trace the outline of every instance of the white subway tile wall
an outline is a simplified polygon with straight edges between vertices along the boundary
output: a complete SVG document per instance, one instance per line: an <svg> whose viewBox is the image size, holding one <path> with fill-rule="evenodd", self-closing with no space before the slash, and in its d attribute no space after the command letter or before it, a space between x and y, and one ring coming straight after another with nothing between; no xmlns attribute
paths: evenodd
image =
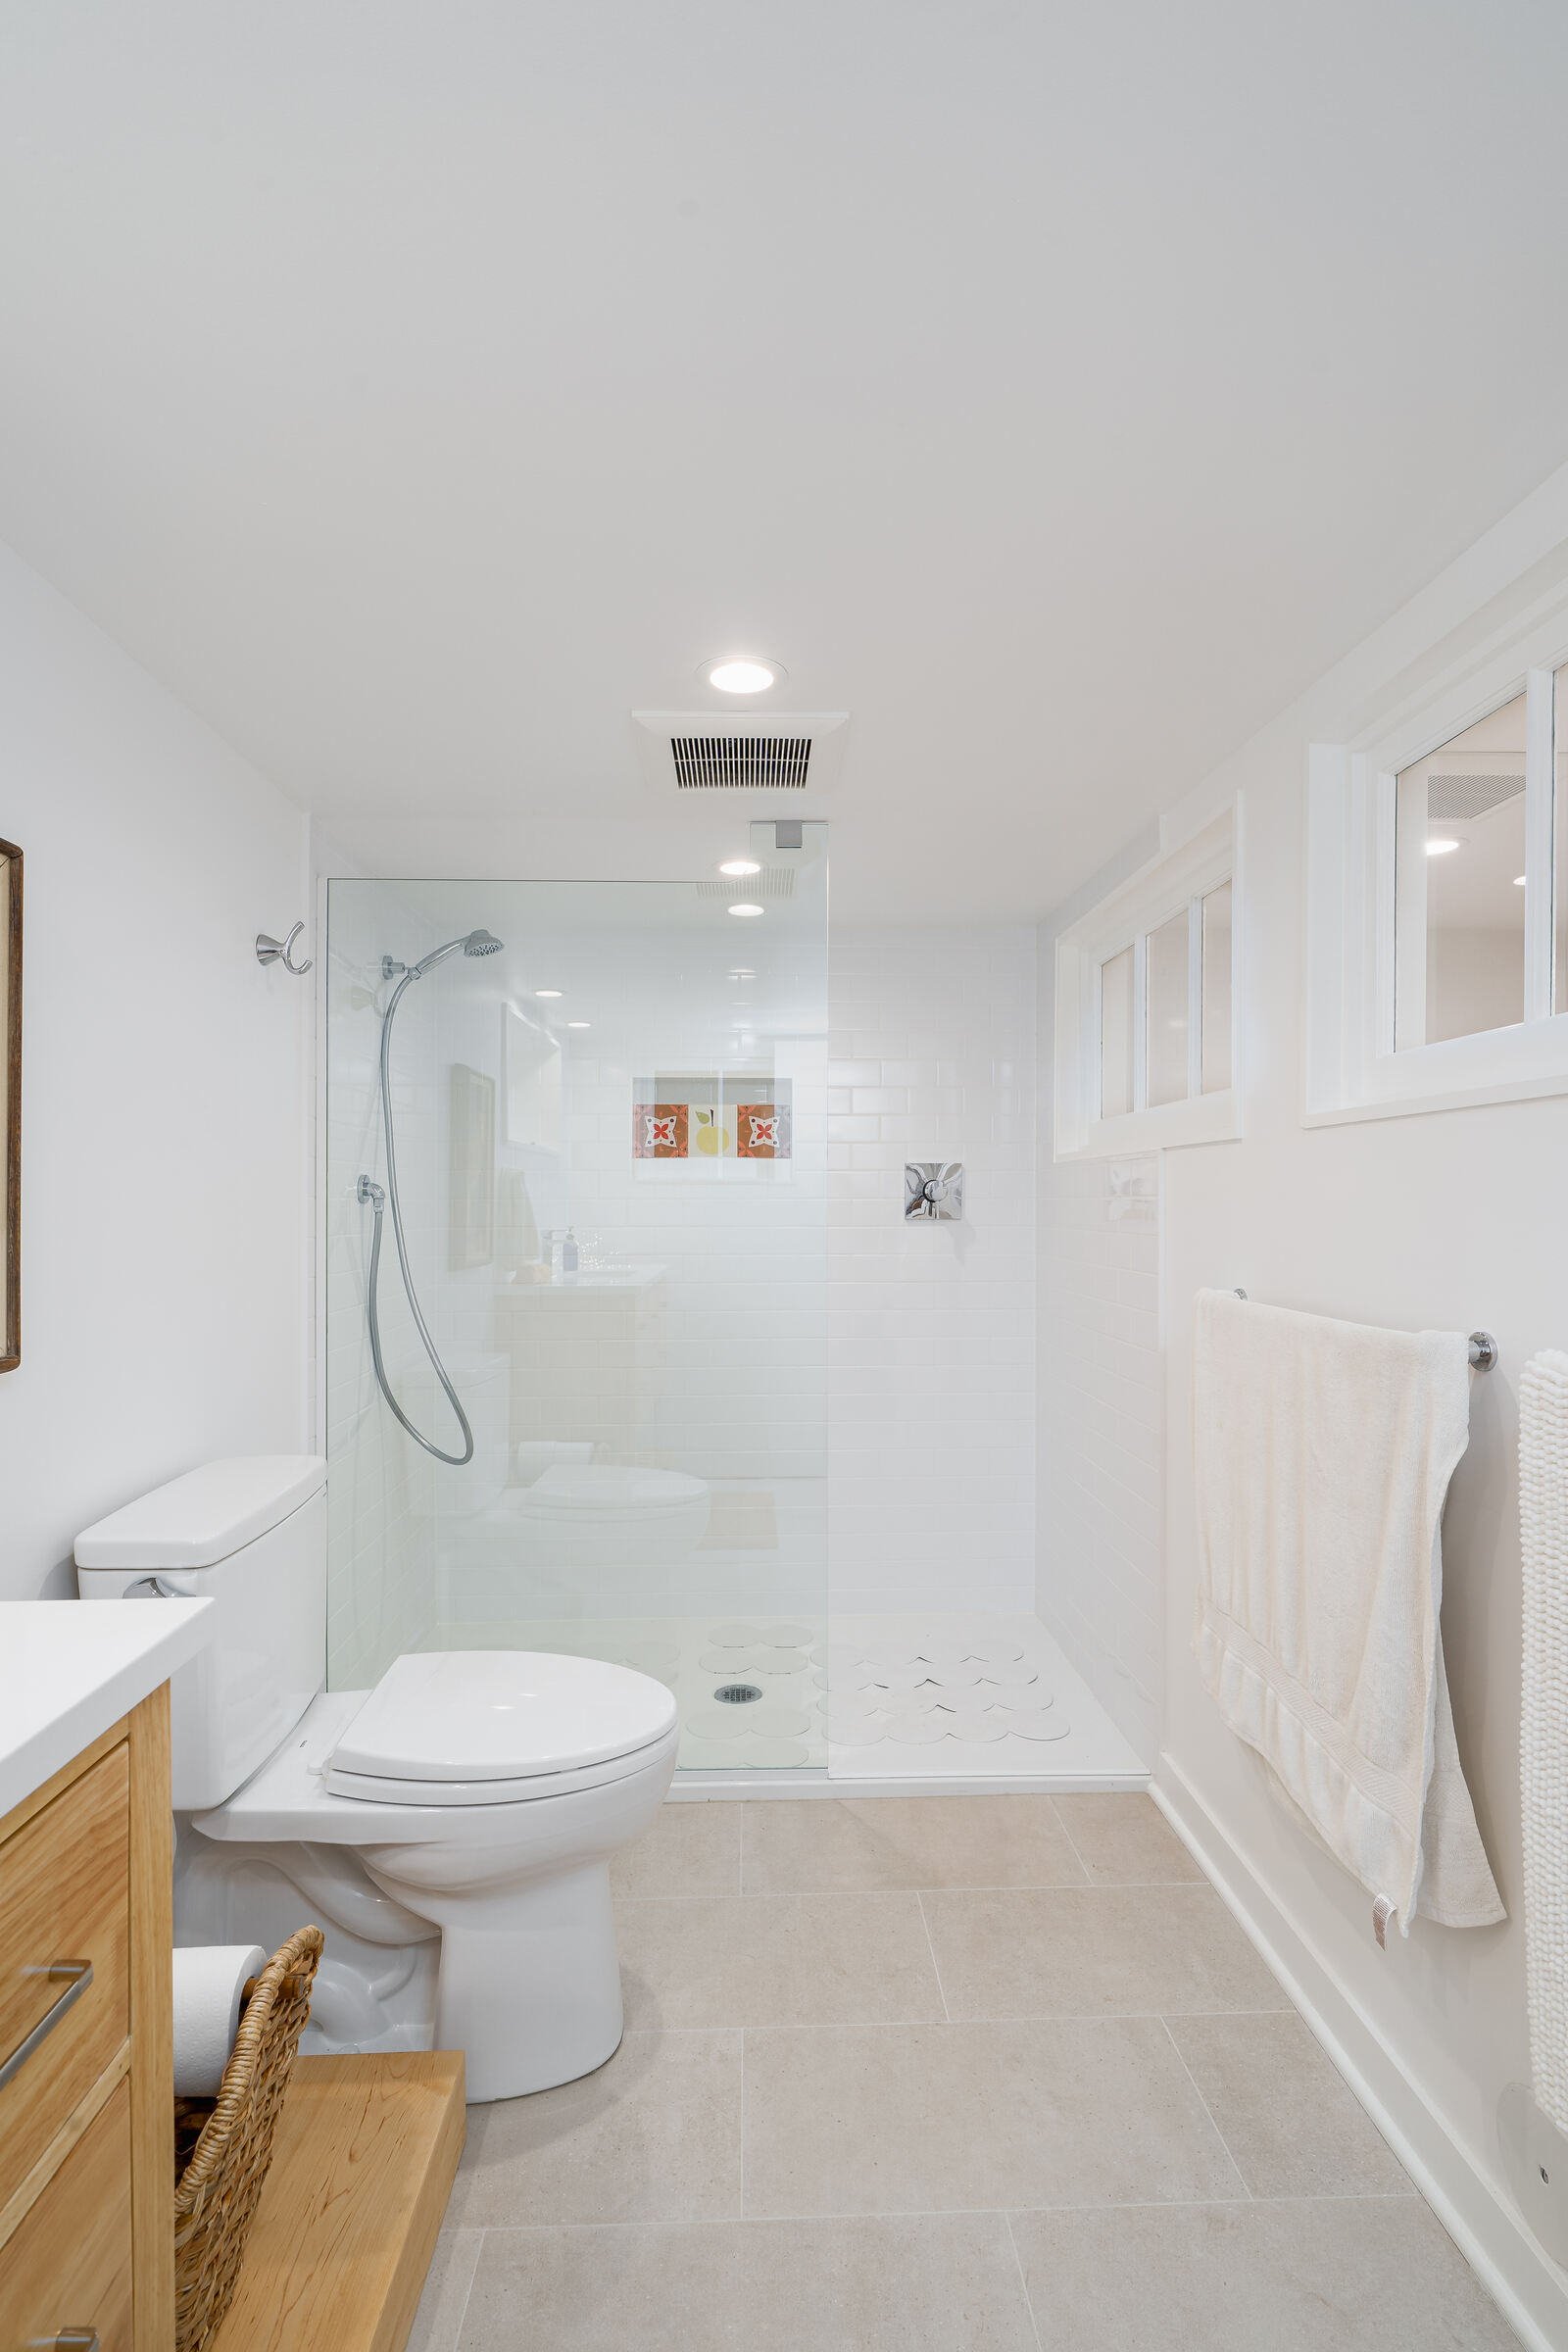
<svg viewBox="0 0 1568 2352"><path fill-rule="evenodd" d="M962 1608L1026 1614L1034 1609L1035 1362L1035 935L1028 927L834 930L831 953L827 1116L829 1533L834 1612ZM905 1222L903 1168L907 1159L961 1159L968 1175L963 1222Z"/></svg>
<svg viewBox="0 0 1568 2352"><path fill-rule="evenodd" d="M1163 1392L1159 1304L1160 1158L1053 1162L1048 1117L1042 1120L1039 1186L1041 1266L1039 1331L1040 1429L1037 1611L1124 1736L1148 1764L1157 1752L1161 1720L1163 1621Z"/></svg>
<svg viewBox="0 0 1568 2352"><path fill-rule="evenodd" d="M393 885L335 884L328 1121L329 1436L334 1469L332 1682L362 1681L405 1646L520 1642L530 1624L672 1615L823 1612L825 1593L825 964L822 932L808 910L773 943L750 1037L729 984L672 890L662 920L607 919L591 885L499 884L462 895L402 886L422 910L414 922ZM359 1167L380 1174L374 1092L383 949L409 956L479 919L527 955L473 963L458 956L408 991L398 1014L393 1071L409 1250L427 1316L474 1424L476 1461L459 1472L431 1464L395 1426L371 1389L363 1301L369 1218L353 1200ZM677 1560L629 1536L605 1561L550 1555L517 1517L532 1470L519 1469L517 1447L578 1446L602 1463L678 1471L708 1483L713 1499L707 1540ZM702 1073L758 1062L790 1091L793 1150L787 1161L634 1161L632 1106L661 1073ZM502 1015L506 1000L535 1010L532 987L560 973L591 1026L577 1033L553 1015L564 1060L561 1151L508 1139ZM477 1265L454 1265L452 1070L494 1083L499 1211L495 1250ZM457 1434L404 1309L389 1229L381 1293L395 1388L444 1445ZM535 1280L532 1238L572 1226L582 1257L575 1280Z"/></svg>
<svg viewBox="0 0 1568 2352"><path fill-rule="evenodd" d="M410 1244L430 1318L475 1420L480 1474L442 1472L399 1432L373 1390L363 1311L369 1221L353 1198L359 1166L374 1168L381 953L418 954L453 927L381 887L337 885L333 897L327 1206L328 1416L332 1462L331 1678L339 1686L371 1680L400 1648L519 1640L527 1624L676 1617L1038 1611L1142 1753L1154 1716L1158 1546L1157 1228L1150 1200L1112 1199L1102 1169L1036 1170L1036 938L1029 928L840 931L833 937L828 1036L775 1041L795 1093L794 1162L716 1183L630 1158L632 1094L658 1069L703 1068L712 1049L678 942L604 931L595 946L593 1029L565 1035L565 1148L558 1159L499 1139L499 1164L523 1176L539 1230L572 1221L585 1252L634 1276L567 1287L512 1285L503 1266L450 1269L450 1065L501 1079L501 966L454 964L409 992L399 1015L395 1086ZM713 1490L710 1538L680 1561L550 1568L521 1559L514 1448L524 1439L594 1444L602 1458L692 1472ZM446 1437L451 1419L420 1360L388 1250L383 1302L393 1381L424 1426ZM908 1158L962 1160L968 1190L961 1223L905 1222L903 1169ZM1046 1421L1066 1438L1043 1449L1037 1542L1037 1304L1051 1338L1038 1372ZM1036 1213L1047 1247L1037 1302ZM514 924L537 927L538 902Z"/></svg>

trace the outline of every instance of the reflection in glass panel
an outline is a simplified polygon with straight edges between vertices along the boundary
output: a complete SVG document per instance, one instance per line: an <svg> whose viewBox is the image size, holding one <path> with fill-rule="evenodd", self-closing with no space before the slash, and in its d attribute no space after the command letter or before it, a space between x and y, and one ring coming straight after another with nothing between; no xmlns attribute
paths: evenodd
<svg viewBox="0 0 1568 2352"><path fill-rule="evenodd" d="M1189 915L1185 908L1147 936L1147 1039L1148 1103L1152 1107L1185 1100L1189 1092L1188 1052L1189 1012Z"/></svg>
<svg viewBox="0 0 1568 2352"><path fill-rule="evenodd" d="M1232 885L1228 882L1206 895L1201 904L1201 1091L1205 1094L1226 1090L1232 1083Z"/></svg>
<svg viewBox="0 0 1568 2352"><path fill-rule="evenodd" d="M1133 1108L1133 950L1129 947L1101 965L1101 1117L1120 1116Z"/></svg>
<svg viewBox="0 0 1568 2352"><path fill-rule="evenodd" d="M1521 694L1398 774L1396 787L1396 1045L1400 1050L1517 1024L1524 1018L1526 698Z"/></svg>
<svg viewBox="0 0 1568 2352"><path fill-rule="evenodd" d="M761 1761L825 1762L822 1719L775 1705L771 1750L758 1735L704 1741L699 1701L725 1676L700 1664L737 1618L760 1646L819 1639L827 1615L825 1480L827 869L825 849L801 857L739 951L725 901L693 882L333 880L329 886L326 1165L329 1510L329 1684L363 1690L401 1652L505 1647L626 1660L678 1686L686 1704L682 1766ZM420 967L405 988L388 1044L401 1222L418 1302L472 1432L472 1452L419 1338L395 1248L378 1076L389 992L381 957ZM385 1190L377 1308L385 1380L399 1408L448 1458L435 1458L399 1424L369 1355L367 1278L373 1210L359 1195L362 1173ZM430 953L489 933L491 949Z"/></svg>
<svg viewBox="0 0 1568 2352"><path fill-rule="evenodd" d="M1555 672L1553 697L1554 775L1553 806L1554 950L1553 1007L1557 1012L1568 1010L1568 664Z"/></svg>

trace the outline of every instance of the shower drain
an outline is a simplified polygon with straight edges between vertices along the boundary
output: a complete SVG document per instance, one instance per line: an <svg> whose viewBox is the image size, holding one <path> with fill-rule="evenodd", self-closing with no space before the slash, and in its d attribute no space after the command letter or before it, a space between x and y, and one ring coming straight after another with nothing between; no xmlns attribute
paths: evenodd
<svg viewBox="0 0 1568 2352"><path fill-rule="evenodd" d="M712 1693L715 1700L727 1704L743 1704L759 1700L763 1696L760 1687L747 1683L733 1682L718 1686Z"/></svg>

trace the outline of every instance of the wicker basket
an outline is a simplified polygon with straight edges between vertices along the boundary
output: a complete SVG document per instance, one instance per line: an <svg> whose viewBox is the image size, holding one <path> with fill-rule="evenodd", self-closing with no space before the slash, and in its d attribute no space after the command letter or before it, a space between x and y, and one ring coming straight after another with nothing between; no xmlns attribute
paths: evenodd
<svg viewBox="0 0 1568 2352"><path fill-rule="evenodd" d="M175 2196L175 2352L202 2352L226 2313L237 2284L247 2236L270 2163L274 2130L310 2007L310 1991L324 1940L319 1928L307 1925L288 1938L262 1970L242 2017L216 2102L179 2102L176 2111L176 2158L199 2117L200 2133L177 2180Z"/></svg>

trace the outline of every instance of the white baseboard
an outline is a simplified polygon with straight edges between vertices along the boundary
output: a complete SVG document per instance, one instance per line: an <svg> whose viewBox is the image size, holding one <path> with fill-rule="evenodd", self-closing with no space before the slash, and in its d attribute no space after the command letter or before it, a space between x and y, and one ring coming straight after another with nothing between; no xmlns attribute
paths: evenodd
<svg viewBox="0 0 1568 2352"><path fill-rule="evenodd" d="M1568 2286L1504 2194L1470 2161L1422 2093L1349 2000L1306 1931L1267 1893L1180 1770L1163 1754L1155 1768L1151 1793L1372 2118L1530 2352L1561 2352L1568 2343Z"/></svg>

